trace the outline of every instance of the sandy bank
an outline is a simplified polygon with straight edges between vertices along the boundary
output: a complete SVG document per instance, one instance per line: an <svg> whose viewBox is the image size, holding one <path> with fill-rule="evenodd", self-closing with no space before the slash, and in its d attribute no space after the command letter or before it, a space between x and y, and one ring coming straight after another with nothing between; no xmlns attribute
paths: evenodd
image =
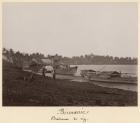
<svg viewBox="0 0 140 123"><path fill-rule="evenodd" d="M24 77L28 77L29 76L29 72L25 72L15 68L11 66L3 65L3 106L137 106L137 92L126 91L119 89L113 89L105 87L101 87L87 82L73 82L66 79L58 79L54 80L50 79L45 79L38 75L35 75L34 80L32 81L24 80Z"/></svg>

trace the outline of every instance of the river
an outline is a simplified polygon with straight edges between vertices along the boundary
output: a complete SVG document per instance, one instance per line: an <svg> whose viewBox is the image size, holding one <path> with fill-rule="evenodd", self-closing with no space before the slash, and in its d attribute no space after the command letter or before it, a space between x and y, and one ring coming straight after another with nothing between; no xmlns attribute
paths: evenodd
<svg viewBox="0 0 140 123"><path fill-rule="evenodd" d="M91 69L97 71L116 71L120 72L124 74L128 74L132 76L137 76L138 70L138 69L137 65L70 65L73 66L78 66L78 69L76 75L79 76L80 75L80 71L82 70L86 70Z"/></svg>
<svg viewBox="0 0 140 123"><path fill-rule="evenodd" d="M125 77L125 75L128 76L132 76L137 77L138 73L138 66L136 65L70 65L73 66L78 66L78 69L75 75L78 76L80 76L80 71L83 70L91 69L97 71L116 71L121 72ZM125 90L136 91L137 91L137 85L131 84L122 84L112 83L98 82L94 82L94 84L105 87L113 88L117 88Z"/></svg>

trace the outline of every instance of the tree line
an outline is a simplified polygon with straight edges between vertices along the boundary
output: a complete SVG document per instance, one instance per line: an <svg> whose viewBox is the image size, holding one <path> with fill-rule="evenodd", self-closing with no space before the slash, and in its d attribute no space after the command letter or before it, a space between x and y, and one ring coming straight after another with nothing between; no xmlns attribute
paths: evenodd
<svg viewBox="0 0 140 123"><path fill-rule="evenodd" d="M60 61L65 64L76 65L100 65L104 64L109 65L136 65L138 62L137 58L125 57L115 57L111 56L95 55L91 53L92 54L80 55L82 56L65 57L57 54L53 56L51 55L49 55L45 56L44 54L40 53L36 52L38 53L30 53L32 54L26 53L22 53L19 51L15 51L12 49L8 50L5 48L3 48L3 54L8 57L12 58L13 62L19 66L20 66L24 63L22 62L28 62L26 63L30 62L33 58L38 60L39 61L44 58L54 58L58 61Z"/></svg>

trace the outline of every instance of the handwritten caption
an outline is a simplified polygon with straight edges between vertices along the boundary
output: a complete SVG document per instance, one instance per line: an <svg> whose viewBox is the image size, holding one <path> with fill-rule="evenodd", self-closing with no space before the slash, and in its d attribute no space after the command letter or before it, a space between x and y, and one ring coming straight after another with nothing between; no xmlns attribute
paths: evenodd
<svg viewBox="0 0 140 123"><path fill-rule="evenodd" d="M63 108L61 108L57 110L55 114L50 117L50 120L54 120L58 121L59 120L64 120L62 121L66 120L65 121L71 120L76 121L81 121L82 123L86 123L88 121L88 117L89 111L88 110L84 108L80 108L79 110L73 110L75 109L71 110L73 109Z"/></svg>

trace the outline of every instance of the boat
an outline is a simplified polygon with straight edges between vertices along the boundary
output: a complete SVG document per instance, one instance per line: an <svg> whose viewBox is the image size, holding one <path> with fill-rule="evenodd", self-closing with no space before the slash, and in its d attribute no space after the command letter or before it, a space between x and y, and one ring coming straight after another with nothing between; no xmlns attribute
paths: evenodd
<svg viewBox="0 0 140 123"><path fill-rule="evenodd" d="M60 60L58 56L57 57L55 56L50 58L44 59L42 59L43 64L47 64L48 66L48 64L53 66L54 69L56 74L65 75L74 75L77 71L78 66L77 68L77 66L73 67L72 67L69 65L65 64Z"/></svg>
<svg viewBox="0 0 140 123"><path fill-rule="evenodd" d="M70 65L61 64L56 66L55 67L55 72L56 74L67 75L75 75L76 71L77 73L77 69L78 67L77 66L73 67L70 67Z"/></svg>
<svg viewBox="0 0 140 123"><path fill-rule="evenodd" d="M103 71L87 70L81 70L81 76L89 80L89 81L96 82L112 83L121 84L137 84L137 77L132 77L130 76L126 77L122 76L123 73L115 71Z"/></svg>
<svg viewBox="0 0 140 123"><path fill-rule="evenodd" d="M90 76L96 76L96 71L94 70L81 70L80 73L81 76L85 78L90 78Z"/></svg>

